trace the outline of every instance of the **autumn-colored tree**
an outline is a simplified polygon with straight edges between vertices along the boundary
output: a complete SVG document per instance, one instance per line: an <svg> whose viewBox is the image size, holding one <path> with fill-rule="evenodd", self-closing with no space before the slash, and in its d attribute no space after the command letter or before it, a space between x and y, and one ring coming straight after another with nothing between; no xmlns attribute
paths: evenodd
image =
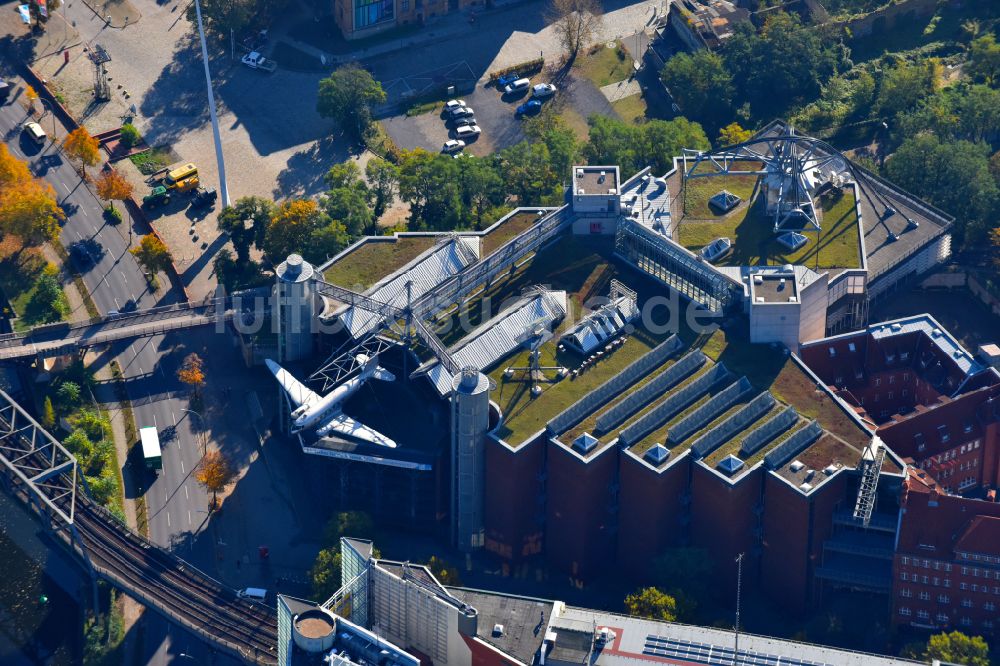
<svg viewBox="0 0 1000 666"><path fill-rule="evenodd" d="M203 360L195 353L190 353L184 360L177 373L177 377L181 382L191 386L196 395L205 382L205 376L203 368Z"/></svg>
<svg viewBox="0 0 1000 666"><path fill-rule="evenodd" d="M720 146L730 146L748 141L752 137L752 132L743 128L736 122L733 122L728 125L720 129L717 144Z"/></svg>
<svg viewBox="0 0 1000 666"><path fill-rule="evenodd" d="M43 413L42 422L45 427L51 429L55 424L55 413L52 401L50 396L46 396L43 407Z"/></svg>
<svg viewBox="0 0 1000 666"><path fill-rule="evenodd" d="M635 616L668 622L676 620L676 600L672 597L656 587L648 587L637 591L627 596L624 602L628 614Z"/></svg>
<svg viewBox="0 0 1000 666"><path fill-rule="evenodd" d="M993 251L994 261L995 266L1000 270L1000 227L996 227L991 232L991 243Z"/></svg>
<svg viewBox="0 0 1000 666"><path fill-rule="evenodd" d="M96 182L95 186L98 196L102 199L111 202L112 209L114 206L114 201L123 201L131 197L133 193L133 185L116 170L113 169L105 172Z"/></svg>
<svg viewBox="0 0 1000 666"><path fill-rule="evenodd" d="M207 451L195 471L195 479L212 493L212 507L216 505L218 492L223 491L236 475L228 460L217 450Z"/></svg>
<svg viewBox="0 0 1000 666"><path fill-rule="evenodd" d="M148 273L155 274L161 270L165 270L170 265L172 258L169 250L165 244L156 236L151 233L142 237L139 246L130 250L135 257L137 261Z"/></svg>
<svg viewBox="0 0 1000 666"><path fill-rule="evenodd" d="M82 126L73 131L64 139L63 148L67 155L72 159L78 160L81 165L81 174L82 176L84 166L94 166L100 162L99 142L95 138L91 137L89 132Z"/></svg>
<svg viewBox="0 0 1000 666"><path fill-rule="evenodd" d="M26 84L25 89L25 96L29 103L29 107L33 112L35 103L39 98L38 94L32 86Z"/></svg>
<svg viewBox="0 0 1000 666"><path fill-rule="evenodd" d="M428 562L427 567L435 577L442 585L451 586L461 586L461 581L458 569L436 556L432 556Z"/></svg>
<svg viewBox="0 0 1000 666"><path fill-rule="evenodd" d="M26 163L13 156L8 150L5 144L0 143L0 235L6 236L13 235L19 237L25 243L32 245L56 238L59 231L58 223L65 217L56 200L55 192L49 184L33 177Z"/></svg>

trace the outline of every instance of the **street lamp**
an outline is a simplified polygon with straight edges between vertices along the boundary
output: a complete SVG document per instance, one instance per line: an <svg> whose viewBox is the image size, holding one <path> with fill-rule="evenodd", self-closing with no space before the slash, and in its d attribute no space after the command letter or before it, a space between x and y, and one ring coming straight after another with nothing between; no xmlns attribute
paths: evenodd
<svg viewBox="0 0 1000 666"><path fill-rule="evenodd" d="M203 455L207 455L207 438L205 434L205 423L204 419L200 413L196 411L182 407L181 411L186 412L195 416L199 419L201 430L201 437L203 445Z"/></svg>
<svg viewBox="0 0 1000 666"><path fill-rule="evenodd" d="M230 203L226 177L225 166L215 101L210 72L207 46L204 32L200 5L199 1L195 0L196 16L206 80L210 115L214 138L215 148L220 179L220 191L223 208L228 207Z"/></svg>

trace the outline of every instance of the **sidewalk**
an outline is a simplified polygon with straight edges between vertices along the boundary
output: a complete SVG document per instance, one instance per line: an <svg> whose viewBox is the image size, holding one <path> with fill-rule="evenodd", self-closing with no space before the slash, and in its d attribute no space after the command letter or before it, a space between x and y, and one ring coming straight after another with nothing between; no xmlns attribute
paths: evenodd
<svg viewBox="0 0 1000 666"><path fill-rule="evenodd" d="M141 12L128 0L83 0L84 4L92 10L96 16L103 18L110 27L120 29L136 23L141 19Z"/></svg>

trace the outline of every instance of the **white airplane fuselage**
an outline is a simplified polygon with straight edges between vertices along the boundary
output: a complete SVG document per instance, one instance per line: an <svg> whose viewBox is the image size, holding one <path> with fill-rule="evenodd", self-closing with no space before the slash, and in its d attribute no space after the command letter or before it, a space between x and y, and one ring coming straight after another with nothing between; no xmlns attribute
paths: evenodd
<svg viewBox="0 0 1000 666"><path fill-rule="evenodd" d="M371 372L367 370L337 387L316 403L296 409L292 414L294 419L292 433L308 429L332 416L342 412L342 404L362 386L370 376Z"/></svg>

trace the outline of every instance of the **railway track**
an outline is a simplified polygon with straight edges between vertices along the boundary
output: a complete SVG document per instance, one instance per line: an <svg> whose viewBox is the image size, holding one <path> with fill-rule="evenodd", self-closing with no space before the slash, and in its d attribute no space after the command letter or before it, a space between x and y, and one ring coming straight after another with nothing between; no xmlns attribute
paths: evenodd
<svg viewBox="0 0 1000 666"><path fill-rule="evenodd" d="M226 588L177 557L145 540L85 496L78 495L74 524L97 573L119 588L210 642L250 663L265 665L276 664L277 630L276 615L265 607L239 599L231 589ZM63 486L72 482L67 476L56 477Z"/></svg>

